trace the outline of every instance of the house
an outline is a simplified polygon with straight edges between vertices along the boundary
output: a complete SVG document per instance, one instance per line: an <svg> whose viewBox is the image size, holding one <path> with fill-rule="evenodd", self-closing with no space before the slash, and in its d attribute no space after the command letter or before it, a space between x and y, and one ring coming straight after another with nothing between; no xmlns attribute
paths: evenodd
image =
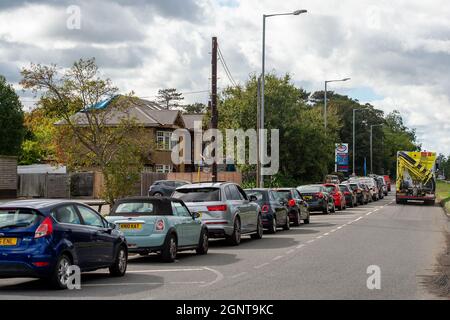
<svg viewBox="0 0 450 320"><path fill-rule="evenodd" d="M153 172L166 173L175 171L178 172L190 172L196 169L194 166L186 165L173 165L171 158L171 152L172 148L176 142L171 141L172 132L177 129L185 128L193 132L195 121L202 121L204 115L183 115L180 110L170 110L162 109L157 103L143 99L126 97L123 101L117 103L128 103L127 108L112 108L110 114L105 119L106 124L111 126L118 125L124 117L128 117L132 118L146 129L148 133L147 138L154 142L155 148L150 152L149 159L145 165L144 172ZM73 115L74 122L76 121L80 126L89 125L84 111ZM111 104L114 100L119 101L117 96L111 99L101 102L93 106L94 109L105 109L112 106ZM59 121L55 125L60 126L65 124L65 121Z"/></svg>

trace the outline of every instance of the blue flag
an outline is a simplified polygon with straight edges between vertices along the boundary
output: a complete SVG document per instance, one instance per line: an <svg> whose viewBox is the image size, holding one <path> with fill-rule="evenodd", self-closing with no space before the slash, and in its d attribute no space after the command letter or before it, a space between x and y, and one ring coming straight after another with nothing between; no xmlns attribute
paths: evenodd
<svg viewBox="0 0 450 320"><path fill-rule="evenodd" d="M366 156L364 159L364 176L367 176L366 167Z"/></svg>

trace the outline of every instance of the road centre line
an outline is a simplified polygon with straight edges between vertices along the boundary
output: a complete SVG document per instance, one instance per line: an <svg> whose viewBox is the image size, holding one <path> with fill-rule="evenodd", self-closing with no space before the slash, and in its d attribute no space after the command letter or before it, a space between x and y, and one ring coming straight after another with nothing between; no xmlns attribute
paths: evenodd
<svg viewBox="0 0 450 320"><path fill-rule="evenodd" d="M301 244L296 247L298 249L299 249L305 246L304 244Z"/></svg>
<svg viewBox="0 0 450 320"><path fill-rule="evenodd" d="M246 274L248 273L246 272L241 272L241 273L234 275L230 278L234 279L237 278Z"/></svg>
<svg viewBox="0 0 450 320"><path fill-rule="evenodd" d="M205 269L203 268L192 268L188 269L166 269L140 270L127 270L127 273L143 273L170 272L181 272L200 271L205 271Z"/></svg>
<svg viewBox="0 0 450 320"><path fill-rule="evenodd" d="M277 256L272 259L274 261L276 261L284 257L280 255L281 256Z"/></svg>
<svg viewBox="0 0 450 320"><path fill-rule="evenodd" d="M254 266L255 269L259 269L265 266L269 265L269 263L267 262L260 265L256 266Z"/></svg>
<svg viewBox="0 0 450 320"><path fill-rule="evenodd" d="M290 254L294 252L296 250L292 249L289 249L291 250L286 251L286 254Z"/></svg>

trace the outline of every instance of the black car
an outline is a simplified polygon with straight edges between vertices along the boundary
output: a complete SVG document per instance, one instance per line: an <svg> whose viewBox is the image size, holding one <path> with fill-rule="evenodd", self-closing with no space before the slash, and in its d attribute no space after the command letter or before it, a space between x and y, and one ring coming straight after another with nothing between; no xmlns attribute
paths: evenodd
<svg viewBox="0 0 450 320"><path fill-rule="evenodd" d="M276 233L278 227L282 227L285 231L290 229L290 220L288 212L287 204L283 198L279 196L279 195L275 190L266 188L259 188L257 189L245 189L245 191L251 201L255 202L260 205L261 209L263 227L269 230L270 233Z"/></svg>
<svg viewBox="0 0 450 320"><path fill-rule="evenodd" d="M187 184L190 184L190 182L181 180L158 180L160 181L155 181L149 188L148 192L148 196L152 196L159 197L163 196L170 197L175 190L177 188Z"/></svg>
<svg viewBox="0 0 450 320"><path fill-rule="evenodd" d="M335 212L335 205L333 197L328 193L326 187L322 185L318 184L309 185L299 186L297 189L304 200L308 203L308 207L310 212L315 211L321 211L326 214L333 213Z"/></svg>
<svg viewBox="0 0 450 320"><path fill-rule="evenodd" d="M300 194L297 189L293 188L278 188L274 190L286 201L289 212L290 220L294 226L299 226L302 219L305 224L309 224L310 220L310 215L307 202L303 200Z"/></svg>
<svg viewBox="0 0 450 320"><path fill-rule="evenodd" d="M356 207L358 204L356 193L351 189L349 185L345 184L339 184L340 191L343 193L346 201L346 204L350 207Z"/></svg>
<svg viewBox="0 0 450 320"><path fill-rule="evenodd" d="M123 233L119 231L115 225L107 222L98 212L79 202L58 200L23 200L4 203L0 205L0 278L17 277L47 279L56 289L64 289L68 287L73 266L78 266L81 271L92 271L108 267L112 276L122 276L126 273L128 257L127 244Z"/></svg>

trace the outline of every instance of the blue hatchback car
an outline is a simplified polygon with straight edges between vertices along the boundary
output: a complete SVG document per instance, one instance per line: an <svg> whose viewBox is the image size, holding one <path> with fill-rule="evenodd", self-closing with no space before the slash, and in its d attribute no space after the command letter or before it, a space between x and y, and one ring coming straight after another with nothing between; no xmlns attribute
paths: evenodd
<svg viewBox="0 0 450 320"><path fill-rule="evenodd" d="M52 200L23 200L0 204L0 278L24 277L48 279L56 288L63 289L67 288L73 265L78 266L81 271L91 271L103 268L108 268L112 276L122 276L126 273L128 257L127 244L124 235L113 224L109 223L97 212L84 204L72 201Z"/></svg>

